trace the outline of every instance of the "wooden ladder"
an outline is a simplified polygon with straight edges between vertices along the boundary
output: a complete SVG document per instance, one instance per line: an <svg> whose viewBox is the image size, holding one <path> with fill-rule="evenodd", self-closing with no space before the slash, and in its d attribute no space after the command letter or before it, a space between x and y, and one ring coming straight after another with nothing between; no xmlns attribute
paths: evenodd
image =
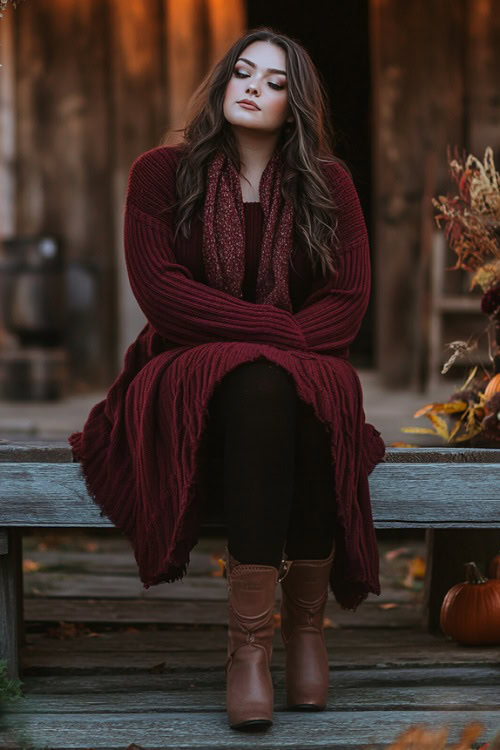
<svg viewBox="0 0 500 750"><path fill-rule="evenodd" d="M481 322L486 328L486 318L481 311L479 294L471 294L467 290L471 275L463 271L453 271L457 276L453 280L456 288L451 293L446 290L446 274L453 272L446 271L447 257L449 250L443 230L435 229L432 240L431 281L431 292L429 322L429 342L428 389L432 390L443 383L442 367L452 354L452 349L445 348L445 344L458 338L467 340L468 333L457 336L447 335L446 319L449 315L466 313L471 316L478 316L477 332L481 330ZM491 368L492 364L485 351L479 350L473 350L467 355L467 359L461 358L456 362L463 364L468 363L471 367L475 364L482 364Z"/></svg>

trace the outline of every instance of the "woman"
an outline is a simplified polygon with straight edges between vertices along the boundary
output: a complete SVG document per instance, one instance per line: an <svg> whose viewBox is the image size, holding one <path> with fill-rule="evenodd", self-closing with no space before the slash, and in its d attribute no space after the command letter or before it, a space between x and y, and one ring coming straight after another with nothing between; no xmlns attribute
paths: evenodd
<svg viewBox="0 0 500 750"><path fill-rule="evenodd" d="M182 145L161 145L140 155L131 166L125 211L125 255L131 288L148 321L125 355L124 369L101 402L93 408L82 431L69 436L75 460L80 461L90 495L131 541L144 587L177 580L185 574L203 515L223 509L229 534L225 555L229 605L228 653L225 666L228 721L232 728L272 724L273 692L270 668L276 583L282 586L281 625L286 651L287 707L325 709L328 689L328 658L322 629L329 584L340 606L354 610L370 593L380 594L377 547L367 477L386 450L379 432L365 421L360 381L347 356L368 305L370 286L369 244L364 219L350 173L332 153L326 94L309 54L294 39L265 27L245 33L228 51L198 88Z"/></svg>

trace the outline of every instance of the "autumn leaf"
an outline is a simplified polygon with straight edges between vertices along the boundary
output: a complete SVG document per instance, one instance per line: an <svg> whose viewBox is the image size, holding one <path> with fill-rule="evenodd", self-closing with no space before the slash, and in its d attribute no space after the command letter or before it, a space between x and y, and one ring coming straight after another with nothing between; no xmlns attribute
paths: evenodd
<svg viewBox="0 0 500 750"><path fill-rule="evenodd" d="M461 400L455 400L455 401L439 403L438 401L427 405L418 410L413 416L417 418L429 412L440 413L452 413L461 411L467 408L467 403Z"/></svg>
<svg viewBox="0 0 500 750"><path fill-rule="evenodd" d="M395 441L390 444L391 447L413 448L416 448L421 447L417 444L412 444L399 441Z"/></svg>
<svg viewBox="0 0 500 750"><path fill-rule="evenodd" d="M447 441L449 438L449 432L447 424L445 420L437 415L436 414L428 413L426 415L434 425L438 434Z"/></svg>
<svg viewBox="0 0 500 750"><path fill-rule="evenodd" d="M215 570L211 571L211 576L216 577L224 577L225 563L224 558L218 558L213 555L211 557L211 562L216 566Z"/></svg>
<svg viewBox="0 0 500 750"><path fill-rule="evenodd" d="M41 567L40 563L37 562L30 559L23 559L22 568L24 573L25 572L29 572L38 571Z"/></svg>
<svg viewBox="0 0 500 750"><path fill-rule="evenodd" d="M403 432L418 434L426 434L437 435L438 433L434 430L429 428L417 427L403 427L399 429Z"/></svg>

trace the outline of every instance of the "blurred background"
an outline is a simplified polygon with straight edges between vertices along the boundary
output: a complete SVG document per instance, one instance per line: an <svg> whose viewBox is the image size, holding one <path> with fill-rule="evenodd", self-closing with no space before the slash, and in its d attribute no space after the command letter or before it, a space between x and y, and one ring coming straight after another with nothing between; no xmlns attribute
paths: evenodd
<svg viewBox="0 0 500 750"><path fill-rule="evenodd" d="M92 407L102 400L122 369L124 353L147 323L129 287L123 247L124 206L129 170L136 157L161 143L167 131L183 127L188 100L209 69L244 31L264 24L294 37L307 48L329 91L337 154L350 165L370 236L372 279L370 304L350 356L362 382L366 419L380 431L387 447L397 441L427 446L447 445L439 434L405 435L402 426L422 426L412 415L427 403L445 401L462 386L472 368L495 370L486 339L442 374L452 352L447 343L477 337L487 326L479 287L470 292L470 272L450 269L457 260L436 223L432 197L457 193L448 168L448 150L474 154L481 161L488 146L500 165L500 0L307 0L25 0L0 2L0 144L0 461L38 461L48 443L54 462L71 462L68 435L82 429ZM223 528L206 529L192 553L188 577L165 586L142 587L130 544L108 520L77 529L78 513L69 529L36 527L36 505L31 527L0 529L5 586L15 579L24 604L23 666L28 692L42 697L27 704L35 734L50 725L58 738L65 713L79 728L83 748L103 741L102 729L116 711L120 723L136 720L137 707L153 729L161 712L223 705L219 673L226 649L227 598L221 564L226 541ZM343 611L330 597L324 623L334 676L335 709L348 716L349 732L357 732L361 713L383 733L422 710L427 718L463 714L466 708L498 711L498 649L464 649L421 630L429 623L437 628L438 605L451 585L464 579L463 559L485 562L499 550L498 528L450 529L378 528L382 597L371 596L358 612ZM53 492L65 514L67 490L59 478ZM282 668L285 651L276 639L274 658ZM434 604L430 618L424 583ZM7 477L23 477L22 464ZM485 473L485 496L493 480ZM206 725L201 717L190 728Z"/></svg>
<svg viewBox="0 0 500 750"><path fill-rule="evenodd" d="M9 3L0 20L0 425L3 434L65 435L81 427L92 405L102 398L122 368L123 355L146 321L129 288L123 249L123 214L128 172L135 157L160 143L167 130L182 127L187 101L208 69L245 29L265 24L298 38L309 51L329 90L338 154L349 163L362 204L371 241L372 289L369 307L351 354L363 382L367 417L381 430L386 442L404 439L399 426L408 424L425 391L433 401L459 387L472 363L491 365L486 348L472 352L443 375L439 371L450 355L444 344L476 334L484 328L479 291L470 293L466 271L446 271L456 260L435 221L431 197L451 191L446 148L466 149L481 158L488 144L500 156L500 15L495 0L353 0L329 3L246 0L22 0L15 9Z"/></svg>

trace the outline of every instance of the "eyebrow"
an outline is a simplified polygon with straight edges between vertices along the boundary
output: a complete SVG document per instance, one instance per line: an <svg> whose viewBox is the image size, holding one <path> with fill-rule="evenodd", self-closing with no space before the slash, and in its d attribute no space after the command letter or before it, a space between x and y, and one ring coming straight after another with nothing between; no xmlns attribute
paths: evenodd
<svg viewBox="0 0 500 750"><path fill-rule="evenodd" d="M280 74L286 76L286 71L281 70L272 68L268 68L267 71L269 73L273 73ZM242 57L240 57L236 62L240 60L250 65L251 67L256 68L256 64L250 60Z"/></svg>

